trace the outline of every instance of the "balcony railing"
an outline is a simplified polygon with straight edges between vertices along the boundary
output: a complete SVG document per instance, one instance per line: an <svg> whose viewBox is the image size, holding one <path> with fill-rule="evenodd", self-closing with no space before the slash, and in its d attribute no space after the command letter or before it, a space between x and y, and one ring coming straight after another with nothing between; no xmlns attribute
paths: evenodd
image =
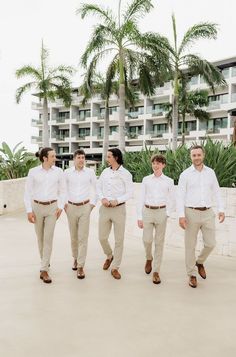
<svg viewBox="0 0 236 357"><path fill-rule="evenodd" d="M165 113L163 109L155 109L151 106L147 107L147 114L151 114L153 116L163 116Z"/></svg>
<svg viewBox="0 0 236 357"><path fill-rule="evenodd" d="M40 143L44 140L42 140L42 136L31 136L31 141L34 143Z"/></svg>
<svg viewBox="0 0 236 357"><path fill-rule="evenodd" d="M38 119L31 119L31 125L34 126L38 126L43 124L42 120Z"/></svg>

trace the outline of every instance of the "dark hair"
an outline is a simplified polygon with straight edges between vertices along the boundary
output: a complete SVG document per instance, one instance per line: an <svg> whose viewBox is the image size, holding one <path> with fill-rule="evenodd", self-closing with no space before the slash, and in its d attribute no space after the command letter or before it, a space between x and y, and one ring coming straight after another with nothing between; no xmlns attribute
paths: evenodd
<svg viewBox="0 0 236 357"><path fill-rule="evenodd" d="M42 163L44 162L43 157L44 157L48 158L48 154L50 151L54 151L54 149L50 147L43 147L45 148L40 148L38 152L35 153L35 156L39 158L39 159Z"/></svg>
<svg viewBox="0 0 236 357"><path fill-rule="evenodd" d="M74 158L78 155L84 155L85 157L85 151L83 149L79 149L75 151L73 155L73 159Z"/></svg>
<svg viewBox="0 0 236 357"><path fill-rule="evenodd" d="M151 159L151 163L156 162L163 163L161 164L166 164L166 159L163 155L157 154L153 154L155 155L152 155Z"/></svg>
<svg viewBox="0 0 236 357"><path fill-rule="evenodd" d="M119 165L123 165L123 160L122 151L121 153L120 149L116 148L110 148L109 147L108 152L111 152L116 161Z"/></svg>
<svg viewBox="0 0 236 357"><path fill-rule="evenodd" d="M197 149L201 149L204 154L205 152L204 148L200 145L194 145L190 148L190 152L193 150Z"/></svg>

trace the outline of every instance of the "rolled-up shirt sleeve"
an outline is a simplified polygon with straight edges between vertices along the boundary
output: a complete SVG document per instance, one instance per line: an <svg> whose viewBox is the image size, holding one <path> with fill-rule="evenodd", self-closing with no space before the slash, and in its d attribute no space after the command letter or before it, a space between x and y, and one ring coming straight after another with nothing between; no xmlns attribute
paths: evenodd
<svg viewBox="0 0 236 357"><path fill-rule="evenodd" d="M126 172L123 176L122 178L125 186L125 193L117 198L118 204L121 203L125 202L130 199L133 198L134 194L134 185L132 179L132 175L128 172Z"/></svg>
<svg viewBox="0 0 236 357"><path fill-rule="evenodd" d="M25 189L24 196L24 202L26 210L27 213L31 213L33 211L32 208L32 201L33 183L33 178L32 171L30 170L26 179Z"/></svg>
<svg viewBox="0 0 236 357"><path fill-rule="evenodd" d="M186 188L186 176L182 174L181 174L179 178L178 187L177 186L176 203L178 217L185 217L185 206Z"/></svg>
<svg viewBox="0 0 236 357"><path fill-rule="evenodd" d="M168 216L175 211L176 204L175 189L174 182L171 178L169 185L168 195L167 202L167 216Z"/></svg>
<svg viewBox="0 0 236 357"><path fill-rule="evenodd" d="M137 216L138 220L143 220L143 209L145 202L145 178L143 178L141 185L140 195L138 200L137 211Z"/></svg>
<svg viewBox="0 0 236 357"><path fill-rule="evenodd" d="M59 172L59 177L58 194L58 208L63 209L67 201L67 194L66 181L64 172L61 170L60 174Z"/></svg>
<svg viewBox="0 0 236 357"><path fill-rule="evenodd" d="M220 187L215 173L216 172L212 171L213 179L213 194L215 198L218 211L219 212L225 212L225 210L224 203L222 199Z"/></svg>
<svg viewBox="0 0 236 357"><path fill-rule="evenodd" d="M98 197L96 189L97 179L97 178L94 171L92 169L91 171L91 190L90 199L90 203L95 206L98 200Z"/></svg>

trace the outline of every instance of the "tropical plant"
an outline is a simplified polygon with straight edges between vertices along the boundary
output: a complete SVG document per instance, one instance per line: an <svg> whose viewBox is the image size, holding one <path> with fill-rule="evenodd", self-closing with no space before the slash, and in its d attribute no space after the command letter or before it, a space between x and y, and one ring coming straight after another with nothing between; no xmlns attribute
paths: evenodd
<svg viewBox="0 0 236 357"><path fill-rule="evenodd" d="M82 4L77 13L83 18L89 15L95 15L99 17L101 21L94 28L93 32L86 49L82 56L81 61L82 66L88 69L89 76L93 76L99 65L105 60L109 61L106 73L106 77L111 83L117 75L119 86L119 147L123 153L125 150L125 96L127 92L127 83L133 79L138 78L140 91L146 95L150 95L154 93L156 85L166 79L166 67L162 64L167 62L166 55L166 50L163 45L166 39L157 34L149 33L141 33L138 28L138 20L146 15L153 7L151 0L132 0L124 12L121 8L121 0L119 0L117 17L109 8L105 9L94 4ZM155 57L153 54L155 50Z"/></svg>
<svg viewBox="0 0 236 357"><path fill-rule="evenodd" d="M214 141L208 137L206 140L201 143L203 145L205 152L205 158L204 163L215 171L220 187L236 187L236 148L231 144L224 146L222 141ZM150 148L146 147L139 152L131 153L125 153L125 166L132 174L135 182L142 182L143 177L152 173L150 161L151 155L158 152L158 150L152 151ZM179 177L182 172L191 165L190 152L186 145L184 145L179 147L174 151L169 148L168 147L164 155L165 155L167 162L166 168L164 169L164 173L173 179L176 185L178 183Z"/></svg>
<svg viewBox="0 0 236 357"><path fill-rule="evenodd" d="M40 67L34 67L30 65L26 65L16 70L16 77L19 79L26 77L32 78L32 82L28 82L17 89L16 94L16 100L18 104L25 93L30 90L34 89L38 93L36 94L43 103L43 146L49 146L48 104L48 101L53 101L57 98L60 98L67 107L71 105L71 83L70 78L74 71L71 66L67 66L61 65L57 67L53 68L48 66L48 61L49 53L42 42L41 52L40 59Z"/></svg>
<svg viewBox="0 0 236 357"><path fill-rule="evenodd" d="M39 162L35 155L26 151L25 147L20 147L22 142L19 143L11 150L7 143L3 142L0 151L0 176L2 180L7 179L14 179L27 176L30 168L37 166Z"/></svg>
<svg viewBox="0 0 236 357"><path fill-rule="evenodd" d="M235 147L236 147L236 119L234 119L233 125L233 129L232 142Z"/></svg>
<svg viewBox="0 0 236 357"><path fill-rule="evenodd" d="M172 18L172 22L174 42L172 46L168 40L164 41L163 45L166 46L166 41L168 42L167 49L169 55L169 59L166 65L168 68L169 74L173 84L173 90L172 103L173 107L172 126L173 139L172 140L172 149L176 151L177 145L178 126L179 104L179 100L181 80L186 72L186 67L190 77L200 74L213 91L215 85L222 85L226 83L219 69L211 63L195 54L189 53L189 49L197 40L204 39L216 39L217 33L217 24L206 22L196 24L189 28L183 37L179 45L177 39L177 30L175 17L173 13Z"/></svg>
<svg viewBox="0 0 236 357"><path fill-rule="evenodd" d="M209 113L204 109L209 105L208 91L206 90L187 91L187 85L181 85L179 93L178 116L178 120L182 119L181 131L182 137L182 146L185 142L186 124L186 117L187 115L200 120L201 121L210 119ZM173 107L172 103L166 103L161 105L166 113L165 115L171 125L173 115Z"/></svg>

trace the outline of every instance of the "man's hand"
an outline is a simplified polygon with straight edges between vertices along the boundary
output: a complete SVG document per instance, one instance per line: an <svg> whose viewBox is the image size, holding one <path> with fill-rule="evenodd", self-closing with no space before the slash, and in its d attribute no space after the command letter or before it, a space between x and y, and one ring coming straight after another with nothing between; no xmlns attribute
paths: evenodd
<svg viewBox="0 0 236 357"><path fill-rule="evenodd" d="M179 220L179 224L182 229L186 229L187 225L187 221L185 217L180 217Z"/></svg>
<svg viewBox="0 0 236 357"><path fill-rule="evenodd" d="M110 202L105 198L103 198L101 202L102 202L102 205L106 206L104 207L109 207L110 206Z"/></svg>
<svg viewBox="0 0 236 357"><path fill-rule="evenodd" d="M34 213L32 212L31 212L27 214L28 220L29 222L34 224L36 220L36 217Z"/></svg>
<svg viewBox="0 0 236 357"><path fill-rule="evenodd" d="M64 206L64 207L65 213L68 207L68 206L67 202Z"/></svg>
<svg viewBox="0 0 236 357"><path fill-rule="evenodd" d="M139 228L142 229L143 229L143 220L138 220L137 223Z"/></svg>
<svg viewBox="0 0 236 357"><path fill-rule="evenodd" d="M90 204L91 212L95 206L94 204Z"/></svg>
<svg viewBox="0 0 236 357"><path fill-rule="evenodd" d="M59 218L62 212L62 209L58 208L57 209L55 214L58 220L58 218Z"/></svg>
<svg viewBox="0 0 236 357"><path fill-rule="evenodd" d="M110 202L110 206L114 207L118 205L118 201L116 200L111 200Z"/></svg>
<svg viewBox="0 0 236 357"><path fill-rule="evenodd" d="M218 214L219 222L220 223L224 222L225 218L225 214L223 212L219 212Z"/></svg>

